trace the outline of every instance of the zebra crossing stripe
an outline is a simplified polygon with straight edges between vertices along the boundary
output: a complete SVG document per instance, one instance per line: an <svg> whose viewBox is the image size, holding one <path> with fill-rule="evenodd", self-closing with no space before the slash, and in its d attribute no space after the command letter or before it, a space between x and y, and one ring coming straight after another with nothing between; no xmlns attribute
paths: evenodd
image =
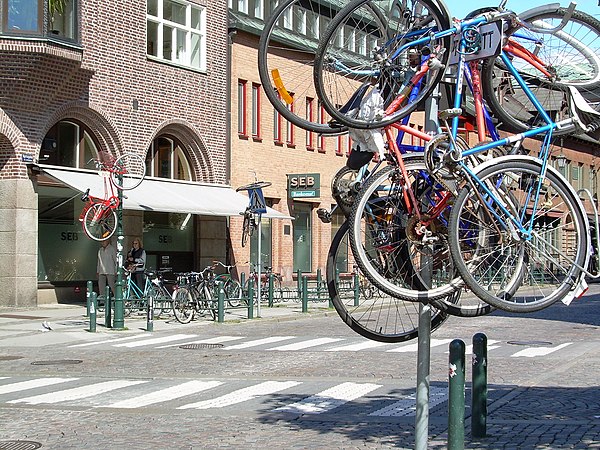
<svg viewBox="0 0 600 450"><path fill-rule="evenodd" d="M380 385L368 383L362 384L347 382L323 391L315 395L306 398L299 402L294 403L278 408L274 409L274 411L288 412L302 414L318 414L323 413L340 406L348 402L365 395L382 386Z"/></svg>
<svg viewBox="0 0 600 450"><path fill-rule="evenodd" d="M228 346L224 348L225 350L242 349L278 342L285 340L293 339L295 336L276 336L255 340L249 341L239 344Z"/></svg>
<svg viewBox="0 0 600 450"><path fill-rule="evenodd" d="M223 384L223 382L215 381L200 381L194 380L168 388L153 392L133 398L117 402L107 405L102 405L97 407L116 408L135 408L144 407L153 404L172 400L216 387Z"/></svg>
<svg viewBox="0 0 600 450"><path fill-rule="evenodd" d="M199 409L220 408L247 401L259 396L272 394L295 386L301 384L300 382L290 381L285 382L271 381L267 381L254 386L243 388L222 396L212 399L189 404L178 407L178 409Z"/></svg>
<svg viewBox="0 0 600 450"><path fill-rule="evenodd" d="M554 347L538 347L525 349L518 352L510 356L512 357L529 357L544 356L559 350L568 346L573 343L565 343Z"/></svg>
<svg viewBox="0 0 600 450"><path fill-rule="evenodd" d="M312 339L300 342L267 349L267 350L288 351L293 351L325 344L335 342L342 340L341 338L315 338L317 339Z"/></svg>
<svg viewBox="0 0 600 450"><path fill-rule="evenodd" d="M418 343L415 343L388 350L385 352L416 352L418 349ZM430 347L432 348L437 346L444 345L452 341L452 339L431 339L430 343Z"/></svg>
<svg viewBox="0 0 600 450"><path fill-rule="evenodd" d="M107 339L99 341L89 342L78 344L72 345L68 347L82 347L98 345L109 343L120 342L135 339L145 338L152 335L150 334L137 334L135 335L113 339Z"/></svg>
<svg viewBox="0 0 600 450"><path fill-rule="evenodd" d="M370 413L369 416L391 417L392 416L414 416L416 411L416 393L404 399L397 401L386 407ZM431 408L447 400L448 395L447 388L431 387L429 394L429 407Z"/></svg>
<svg viewBox="0 0 600 450"><path fill-rule="evenodd" d="M220 336L212 338L204 339L187 342L172 344L164 345L155 348L166 348L190 344L198 344L202 343L206 344L221 343L236 340L243 339L243 336Z"/></svg>
<svg viewBox="0 0 600 450"><path fill-rule="evenodd" d="M356 344L352 344L344 346L332 348L325 350L326 351L334 352L335 351L357 351L386 346L390 344L388 343L373 341L365 341Z"/></svg>
<svg viewBox="0 0 600 450"><path fill-rule="evenodd" d="M78 378L41 378L43 379L27 380L29 381L18 382L1 386L0 387L0 394L4 394L22 391L36 388L43 387L66 382L78 380ZM2 378L8 378L7 376Z"/></svg>
<svg viewBox="0 0 600 450"><path fill-rule="evenodd" d="M6 403L27 403L32 405L64 402L92 397L98 395L118 389L148 382L148 380L113 380L75 388L34 396L9 401Z"/></svg>
<svg viewBox="0 0 600 450"><path fill-rule="evenodd" d="M176 335L171 335L157 338L147 339L140 341L123 343L112 345L115 347L125 347L132 348L151 345L169 342L185 339L197 337L197 335L193 334L174 334Z"/></svg>

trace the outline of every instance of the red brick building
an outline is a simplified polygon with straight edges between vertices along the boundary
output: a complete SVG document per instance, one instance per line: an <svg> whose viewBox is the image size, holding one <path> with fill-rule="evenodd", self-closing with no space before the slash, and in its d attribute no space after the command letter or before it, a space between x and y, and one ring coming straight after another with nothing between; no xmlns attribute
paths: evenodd
<svg viewBox="0 0 600 450"><path fill-rule="evenodd" d="M77 189L71 188L73 173L94 178L86 163L103 151L115 156L131 151L147 159L148 175L157 179L188 180L188 185L207 189L190 191L189 202L194 205L196 195L209 196L217 203L220 190L228 181L228 6L226 0L135 0L111 4L101 1L68 0L64 11L48 11L49 0L21 2L2 0L0 38L0 249L0 306L27 306L46 301L82 299L85 280L95 279L97 243L84 237L78 218L82 206ZM149 266L170 265L184 269L200 267L214 259L223 259L227 251L227 214L205 215L200 205L182 209L153 206L151 197L147 206L128 209L125 201L125 252L134 236L143 237ZM185 212L194 211L191 221Z"/></svg>

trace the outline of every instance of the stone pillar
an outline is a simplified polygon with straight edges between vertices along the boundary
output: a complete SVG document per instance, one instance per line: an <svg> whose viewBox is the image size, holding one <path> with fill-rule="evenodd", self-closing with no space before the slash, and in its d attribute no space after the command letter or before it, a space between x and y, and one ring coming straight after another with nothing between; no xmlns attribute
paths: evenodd
<svg viewBox="0 0 600 450"><path fill-rule="evenodd" d="M38 199L32 181L28 179L0 179L0 307L28 307L37 306L38 228Z"/></svg>

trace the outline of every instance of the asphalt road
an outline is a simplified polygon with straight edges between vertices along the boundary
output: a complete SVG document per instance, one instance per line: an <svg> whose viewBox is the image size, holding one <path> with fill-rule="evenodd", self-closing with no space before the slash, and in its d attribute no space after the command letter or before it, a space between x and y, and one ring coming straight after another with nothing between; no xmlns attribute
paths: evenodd
<svg viewBox="0 0 600 450"><path fill-rule="evenodd" d="M360 337L343 324L334 311L322 311L304 315L281 316L220 324L197 322L187 325L171 324L153 333L104 331L93 335L84 331L83 320L69 333L31 331L16 319L0 327L0 450L11 441L19 441L20 448L67 449L332 448L414 448L417 341L395 344L378 344ZM467 398L465 444L466 448L600 448L600 285L591 285L589 294L567 307L561 304L534 314L514 315L498 312L479 318L451 318L431 336L429 448L445 448L447 440L448 343L457 337L467 343L467 381L471 378L469 345L474 334L482 331L488 338L488 438L475 439L470 436L470 390L467 382ZM77 318L64 317L62 323L76 322Z"/></svg>

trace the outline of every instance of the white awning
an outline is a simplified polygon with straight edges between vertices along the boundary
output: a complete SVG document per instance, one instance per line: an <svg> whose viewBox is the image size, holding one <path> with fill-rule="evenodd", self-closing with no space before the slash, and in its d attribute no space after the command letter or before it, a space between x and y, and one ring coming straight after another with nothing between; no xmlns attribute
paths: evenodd
<svg viewBox="0 0 600 450"><path fill-rule="evenodd" d="M153 178L147 177L139 186L132 190L124 191L123 208L134 210L186 213L202 215L225 216L237 216L245 210L249 202L248 197L237 192L228 186L213 184L203 184L194 182ZM38 165L44 173L72 188L84 193L89 187L91 196L104 197L104 178L95 171L80 169L75 169L44 165ZM263 217L278 219L292 219L271 208L267 208L267 213Z"/></svg>

